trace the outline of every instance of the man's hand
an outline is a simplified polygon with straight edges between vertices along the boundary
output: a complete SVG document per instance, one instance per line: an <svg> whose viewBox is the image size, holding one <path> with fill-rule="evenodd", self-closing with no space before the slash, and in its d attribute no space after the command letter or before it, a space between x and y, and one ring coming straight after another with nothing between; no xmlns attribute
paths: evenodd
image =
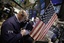
<svg viewBox="0 0 64 43"><path fill-rule="evenodd" d="M25 29L21 30L21 32L22 36L30 34L30 31Z"/></svg>
<svg viewBox="0 0 64 43"><path fill-rule="evenodd" d="M22 36L26 35L26 30L24 29L22 30L21 31Z"/></svg>

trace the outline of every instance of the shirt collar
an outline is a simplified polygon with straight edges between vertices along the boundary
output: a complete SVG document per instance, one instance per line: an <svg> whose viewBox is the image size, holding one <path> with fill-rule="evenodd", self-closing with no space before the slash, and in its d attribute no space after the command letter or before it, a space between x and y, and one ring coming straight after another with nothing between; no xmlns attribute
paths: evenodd
<svg viewBox="0 0 64 43"><path fill-rule="evenodd" d="M16 17L18 22L20 23L19 19L18 18L16 13L15 15Z"/></svg>

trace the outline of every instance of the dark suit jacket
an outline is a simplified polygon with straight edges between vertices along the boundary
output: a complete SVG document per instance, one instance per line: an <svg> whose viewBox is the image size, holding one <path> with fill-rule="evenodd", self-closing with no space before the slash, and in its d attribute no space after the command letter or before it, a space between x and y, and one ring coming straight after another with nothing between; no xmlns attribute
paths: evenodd
<svg viewBox="0 0 64 43"><path fill-rule="evenodd" d="M16 18L15 16L14 16L10 18L3 23L1 29L2 42L3 43L21 43L19 42L23 43L24 40L23 39L22 35L20 33L20 28L25 26L25 23L21 22L23 23L19 23ZM28 36L29 36L29 35L28 34Z"/></svg>

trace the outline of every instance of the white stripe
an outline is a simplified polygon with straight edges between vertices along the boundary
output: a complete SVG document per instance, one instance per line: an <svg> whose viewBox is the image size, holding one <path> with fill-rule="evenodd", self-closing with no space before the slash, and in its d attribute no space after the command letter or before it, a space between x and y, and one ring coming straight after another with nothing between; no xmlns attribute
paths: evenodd
<svg viewBox="0 0 64 43"><path fill-rule="evenodd" d="M46 29L47 23L44 28L45 30L44 29L42 33L41 31L41 34L38 39L39 41L40 39L40 38L44 33ZM51 19L50 19L48 23L49 23Z"/></svg>
<svg viewBox="0 0 64 43"><path fill-rule="evenodd" d="M54 18L53 19L54 15L53 15L50 20L46 25L45 31L44 32L47 32L49 30L49 26L50 27L52 23ZM44 37L45 33L42 35L41 41L43 37Z"/></svg>
<svg viewBox="0 0 64 43"><path fill-rule="evenodd" d="M43 34L43 36L42 36L41 41L42 39L48 31L52 24L54 23L55 20L57 19L57 17L56 14L54 14L53 18L52 18L52 21L50 22L50 24L47 24L48 26L46 27L46 30L45 30L46 31L45 34ZM55 18L55 19L54 18ZM54 19L54 20L53 20Z"/></svg>
<svg viewBox="0 0 64 43"><path fill-rule="evenodd" d="M42 29L40 35L37 40L39 40L40 36L41 37L43 30L44 28L45 30L45 24L43 29L42 27Z"/></svg>
<svg viewBox="0 0 64 43"><path fill-rule="evenodd" d="M43 27L43 24L41 28L41 29L40 29L34 38L35 39L36 39L38 35L39 35ZM43 23L43 22L42 21L42 23Z"/></svg>
<svg viewBox="0 0 64 43"><path fill-rule="evenodd" d="M44 26L46 25L44 23L41 29L37 35L38 36L39 35L40 37L39 33L40 35L42 31ZM39 39L37 38L36 36L37 40Z"/></svg>
<svg viewBox="0 0 64 43"><path fill-rule="evenodd" d="M37 26L31 35L32 38L33 36L42 24L42 22L41 20L38 26Z"/></svg>

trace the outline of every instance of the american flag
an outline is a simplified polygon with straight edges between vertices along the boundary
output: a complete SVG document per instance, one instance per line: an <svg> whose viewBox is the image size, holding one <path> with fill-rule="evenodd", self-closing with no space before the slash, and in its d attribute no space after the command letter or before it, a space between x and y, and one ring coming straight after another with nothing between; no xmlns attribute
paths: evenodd
<svg viewBox="0 0 64 43"><path fill-rule="evenodd" d="M37 41L42 40L48 31L55 21L56 19L57 21L57 16L54 10L53 3L52 5L51 1L45 10L45 14L43 16L43 21L39 20L39 21L33 29L30 34L30 35L33 39Z"/></svg>

